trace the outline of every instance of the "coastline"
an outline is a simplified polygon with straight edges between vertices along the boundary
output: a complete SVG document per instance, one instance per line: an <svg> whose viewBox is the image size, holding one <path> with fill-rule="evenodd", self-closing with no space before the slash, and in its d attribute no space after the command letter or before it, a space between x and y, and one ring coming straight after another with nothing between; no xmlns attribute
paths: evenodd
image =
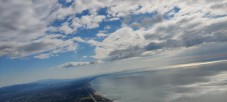
<svg viewBox="0 0 227 102"><path fill-rule="evenodd" d="M87 82L87 86L86 86L89 90L90 92L96 100L98 102L114 102L114 100L107 97L106 97L95 90L92 86L90 82L93 81L92 79L91 81Z"/></svg>

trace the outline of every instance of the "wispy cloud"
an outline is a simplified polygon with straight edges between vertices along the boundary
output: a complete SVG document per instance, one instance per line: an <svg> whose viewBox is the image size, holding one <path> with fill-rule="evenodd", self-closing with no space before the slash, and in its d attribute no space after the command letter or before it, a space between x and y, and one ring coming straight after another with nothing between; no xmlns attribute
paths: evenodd
<svg viewBox="0 0 227 102"><path fill-rule="evenodd" d="M102 63L100 62L68 62L66 63L65 63L61 65L58 66L58 68L74 68L82 66L84 66L88 65Z"/></svg>

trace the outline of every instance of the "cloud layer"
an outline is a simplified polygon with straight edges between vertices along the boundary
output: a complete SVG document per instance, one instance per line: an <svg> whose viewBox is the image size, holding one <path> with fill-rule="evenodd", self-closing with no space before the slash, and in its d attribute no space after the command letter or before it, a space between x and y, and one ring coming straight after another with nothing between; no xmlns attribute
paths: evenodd
<svg viewBox="0 0 227 102"><path fill-rule="evenodd" d="M169 3L158 1L150 1L145 1L152 5L147 5L139 1L128 1L127 5L130 4L130 7L136 7L136 5L141 7L139 9L131 10L126 11L131 13L127 15L135 15L136 17L125 17L125 24L119 29L113 33L112 33L101 43L96 47L96 53L95 58L106 58L111 60L122 59L139 55L143 55L143 53L167 50L182 48L186 48L206 43L217 42L227 42L227 32L225 28L227 27L226 6L220 6L217 8L213 8L219 5L226 4L226 1L222 0L215 2L210 1L206 0L198 1L172 1ZM140 13L145 14L142 16L136 16ZM146 13L150 13L150 12L154 15L146 15ZM126 8L122 10L128 10ZM127 6L121 6L124 7L129 7ZM119 11L119 13L122 12L124 11ZM122 14L127 14L126 12ZM133 40L130 39L133 38Z"/></svg>
<svg viewBox="0 0 227 102"><path fill-rule="evenodd" d="M227 42L227 33L226 29L227 25L227 8L225 0L216 0L215 2L211 0L194 0L184 1L172 0L168 2L153 0L123 0L91 0L82 0L68 1L61 3L55 0L16 0L0 0L0 56L7 56L15 58L20 57L32 56L36 58L47 58L64 52L75 51L78 47L78 42L85 43L95 46L93 59L102 60L117 60L137 56L143 55L148 53L159 52L166 50L191 47L206 43ZM110 32L101 33L97 33L95 38L82 38L75 35L81 29L86 30L97 29L101 26L101 23L106 22L110 23L115 21L120 21L120 27ZM103 29L107 31L110 30L112 25L108 25ZM97 40L101 38L103 40Z"/></svg>
<svg viewBox="0 0 227 102"><path fill-rule="evenodd" d="M50 35L46 34L47 25L51 19L49 16L50 12L55 9L58 4L55 0L42 0L38 1L24 0L16 0L18 1L10 0L0 0L0 14L1 12L0 21L0 56L6 56L4 55L11 57L24 57L26 56L38 54L43 52L47 52L50 53L45 55L43 54L35 56L37 58L46 58L50 55L56 54L62 52L74 51L75 50L77 46L72 42L74 41L58 39L62 36L58 35Z"/></svg>

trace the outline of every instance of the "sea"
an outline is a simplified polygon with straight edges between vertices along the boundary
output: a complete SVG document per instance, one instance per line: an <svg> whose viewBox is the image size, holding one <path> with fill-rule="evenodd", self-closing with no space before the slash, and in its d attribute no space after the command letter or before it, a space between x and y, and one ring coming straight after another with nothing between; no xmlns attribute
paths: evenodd
<svg viewBox="0 0 227 102"><path fill-rule="evenodd" d="M99 77L91 82L92 88L99 94L103 95L103 96L114 100L114 102L227 102L227 60L221 60L219 61L204 62L198 63L193 63L178 65L174 65L162 68L155 68L151 66L148 68L139 71L119 73L116 73L100 77Z"/></svg>

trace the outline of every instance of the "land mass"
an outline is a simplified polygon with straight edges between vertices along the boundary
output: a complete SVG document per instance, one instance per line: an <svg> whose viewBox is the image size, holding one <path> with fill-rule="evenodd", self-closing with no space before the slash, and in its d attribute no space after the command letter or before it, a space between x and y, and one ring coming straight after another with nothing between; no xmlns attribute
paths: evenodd
<svg viewBox="0 0 227 102"><path fill-rule="evenodd" d="M91 88L89 82L95 78L84 78L82 79L78 79L58 80L54 79L48 80L44 80L31 83L16 85L4 87L0 88L0 102L113 102L113 101L109 99L104 97L101 95L95 94L94 90Z"/></svg>

